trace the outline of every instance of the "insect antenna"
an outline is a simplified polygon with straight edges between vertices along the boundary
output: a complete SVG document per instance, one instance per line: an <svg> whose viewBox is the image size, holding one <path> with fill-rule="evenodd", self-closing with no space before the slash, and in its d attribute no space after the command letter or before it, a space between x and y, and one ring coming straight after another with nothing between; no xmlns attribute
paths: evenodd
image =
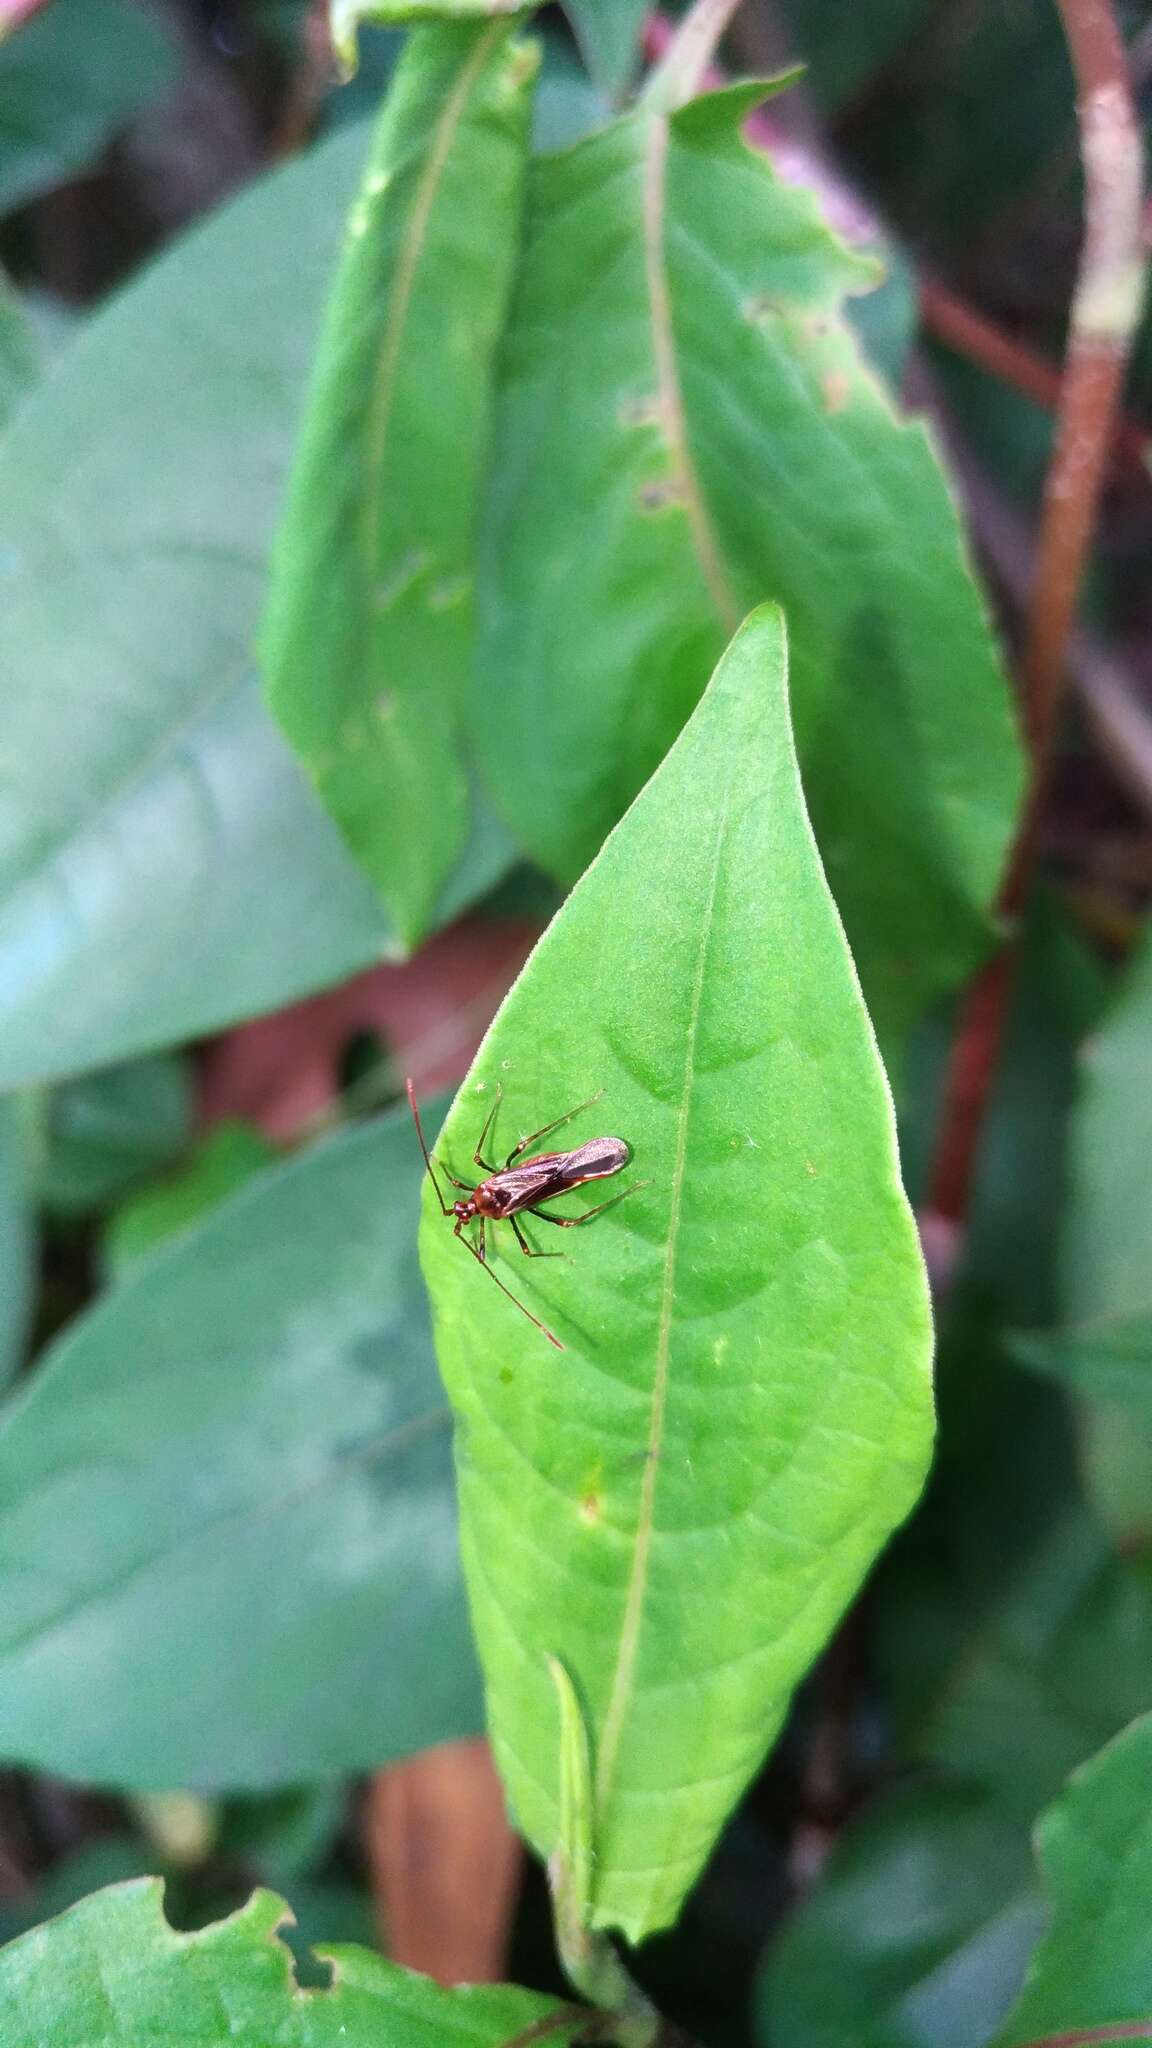
<svg viewBox="0 0 1152 2048"><path fill-rule="evenodd" d="M426 1166L439 1202L443 1215L447 1216L453 1213L452 1209L445 1203L424 1135L419 1111L416 1100L412 1081L409 1077L405 1083L408 1100L414 1120L421 1149L425 1160Z"/></svg>

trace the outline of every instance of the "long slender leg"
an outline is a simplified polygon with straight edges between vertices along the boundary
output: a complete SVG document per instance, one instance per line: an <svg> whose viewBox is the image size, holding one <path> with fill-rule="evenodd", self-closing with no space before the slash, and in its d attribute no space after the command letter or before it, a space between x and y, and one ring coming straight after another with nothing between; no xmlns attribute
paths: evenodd
<svg viewBox="0 0 1152 2048"><path fill-rule="evenodd" d="M524 1152L557 1129L568 1122L600 1100L605 1090L600 1089L590 1098L520 1141L509 1154L505 1164L505 1171Z"/></svg>
<svg viewBox="0 0 1152 2048"><path fill-rule="evenodd" d="M490 1174L498 1170L481 1155L502 1098L503 1090L502 1085L498 1084L495 1097L481 1132L473 1158L474 1163Z"/></svg>
<svg viewBox="0 0 1152 2048"><path fill-rule="evenodd" d="M590 1209L575 1216L567 1217L556 1216L539 1207L529 1207L528 1212L532 1215L562 1228L577 1227L586 1223L605 1211L617 1205L631 1194L650 1184L648 1179L634 1184Z"/></svg>
<svg viewBox="0 0 1152 2048"><path fill-rule="evenodd" d="M508 1218L521 1250L525 1255L535 1258L565 1258L565 1254L559 1252L549 1253L538 1250L530 1245L523 1232L517 1216L513 1213Z"/></svg>
<svg viewBox="0 0 1152 2048"><path fill-rule="evenodd" d="M471 1252L483 1269L506 1296L548 1340L555 1348L562 1351L566 1348L550 1329L525 1306L499 1278L487 1262L484 1250L480 1249L464 1234L465 1221L461 1219L456 1222L453 1234Z"/></svg>

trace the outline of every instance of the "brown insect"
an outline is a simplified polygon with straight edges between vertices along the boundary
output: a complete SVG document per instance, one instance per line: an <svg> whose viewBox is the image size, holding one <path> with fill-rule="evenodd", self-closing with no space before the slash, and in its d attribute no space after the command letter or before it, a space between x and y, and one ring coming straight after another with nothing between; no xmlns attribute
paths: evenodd
<svg viewBox="0 0 1152 2048"><path fill-rule="evenodd" d="M468 1199L445 1202L425 1139L411 1079L406 1088L424 1159L444 1217L454 1217L454 1233L506 1295L558 1350L566 1347L497 1276L487 1261L486 1224L508 1220L524 1255L535 1258L565 1256L537 1250L528 1243L518 1218L522 1211L563 1229L582 1226L649 1182L639 1181L577 1216L557 1216L538 1206L590 1181L608 1178L623 1169L631 1159L631 1149L624 1139L602 1136L572 1150L543 1153L515 1164L533 1146L599 1100L602 1091L519 1142L509 1154L502 1169L494 1166L482 1156L504 1091L499 1087L472 1157L487 1177L477 1184L469 1184L442 1167L449 1184L463 1191ZM464 1233L473 1221L478 1225L476 1241Z"/></svg>

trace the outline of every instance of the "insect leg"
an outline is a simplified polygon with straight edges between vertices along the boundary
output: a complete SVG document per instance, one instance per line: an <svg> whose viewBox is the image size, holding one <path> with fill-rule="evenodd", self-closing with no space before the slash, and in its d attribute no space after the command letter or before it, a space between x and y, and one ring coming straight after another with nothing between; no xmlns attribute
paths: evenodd
<svg viewBox="0 0 1152 2048"><path fill-rule="evenodd" d="M592 1208L575 1216L565 1217L553 1215L540 1208L529 1207L528 1213L562 1228L577 1227L587 1222L626 1199L630 1194L650 1184L649 1179L635 1183Z"/></svg>
<svg viewBox="0 0 1152 2048"><path fill-rule="evenodd" d="M505 1164L505 1171L524 1152L557 1129L568 1122L600 1100L605 1090L600 1089L590 1098L520 1141L509 1154Z"/></svg>
<svg viewBox="0 0 1152 2048"><path fill-rule="evenodd" d="M538 1250L530 1245L525 1237L516 1214L512 1213L508 1218L521 1250L525 1255L535 1258L546 1258L565 1257L566 1255L558 1252L548 1253Z"/></svg>
<svg viewBox="0 0 1152 2048"><path fill-rule="evenodd" d="M546 1338L557 1350L565 1350L565 1346L505 1285L487 1263L484 1251L476 1246L463 1232L465 1228L464 1220L459 1219L452 1234L471 1252L483 1269L506 1296Z"/></svg>
<svg viewBox="0 0 1152 2048"><path fill-rule="evenodd" d="M503 1092L502 1085L498 1084L494 1100L483 1127L473 1157L474 1163L489 1174L494 1173L497 1169L486 1160L482 1155L490 1130L500 1104Z"/></svg>

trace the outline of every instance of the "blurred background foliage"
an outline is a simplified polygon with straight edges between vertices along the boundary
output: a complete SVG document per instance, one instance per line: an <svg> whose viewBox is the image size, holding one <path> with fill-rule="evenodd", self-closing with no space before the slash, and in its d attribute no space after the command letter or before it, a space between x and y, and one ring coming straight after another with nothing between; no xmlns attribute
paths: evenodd
<svg viewBox="0 0 1152 2048"><path fill-rule="evenodd" d="M73 787L57 739L23 708L0 768L37 795L36 838L0 874L0 1373L14 1381L0 1455L0 1932L10 1936L113 1878L161 1869L175 1920L199 1925L266 1880L293 1899L300 1939L393 1939L388 1776L376 1766L481 1728L478 1687L456 1573L448 1434L413 1257L418 1162L395 1102L403 1072L449 1087L558 895L493 818L480 814L416 962L381 966L391 928L263 709L252 657L268 549L341 222L401 38L369 30L357 79L340 89L304 0L48 0L0 40L1 490L23 500L58 485L68 514L45 538L42 598L15 622L31 673L94 674L114 715L81 739ZM1152 1706L1152 960L1143 927L1152 886L1152 319L1144 318L1114 446L1015 1006L965 1242L927 1247L950 1282L940 1332L941 1450L927 1496L798 1700L785 1739L731 1825L679 1931L647 1947L638 1968L665 2008L703 2041L783 2048L963 2048L995 2033L1048 1919L1029 1838L1071 1771ZM801 58L803 82L771 106L773 147L888 257L889 284L852 307L873 360L934 421L1008 652L1018 641L1081 217L1072 77L1051 0L745 0L724 50L730 68L761 73ZM615 0L544 9L535 148L559 149L602 123L639 64L644 10ZM914 1030L900 1115L909 1191L924 1195L953 1006L945 1002ZM540 1872L512 1877L507 1974L558 1987ZM69 944L43 918L48 863L62 853L89 938ZM1142 116L1152 124L1152 23L1137 0L1120 9ZM195 750L216 838L212 865L169 757ZM108 678L154 671L166 691L131 703ZM106 805L95 832L84 805L95 749ZM209 546L168 547L193 502ZM23 412L41 379L55 377L48 427ZM146 873L134 864L141 819L157 816ZM451 1973L452 1945L414 1958Z"/></svg>

